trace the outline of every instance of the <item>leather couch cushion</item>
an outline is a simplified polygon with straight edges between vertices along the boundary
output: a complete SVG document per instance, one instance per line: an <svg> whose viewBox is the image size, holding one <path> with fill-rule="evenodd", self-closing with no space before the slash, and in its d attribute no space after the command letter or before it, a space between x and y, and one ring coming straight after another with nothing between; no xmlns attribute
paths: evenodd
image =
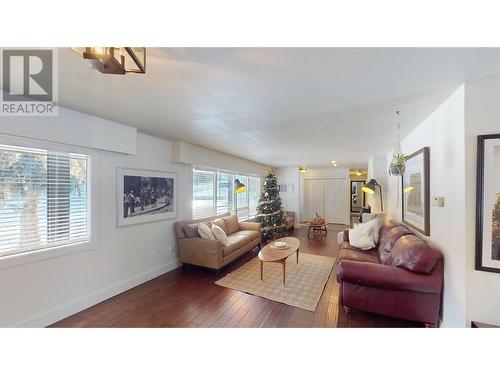
<svg viewBox="0 0 500 375"><path fill-rule="evenodd" d="M231 234L238 232L240 228L239 229L239 224L238 219L236 215L230 215L226 217L224 217L224 219L225 225L227 229L226 234L230 235Z"/></svg>
<svg viewBox="0 0 500 375"><path fill-rule="evenodd" d="M220 218L210 222L218 226L228 235L230 234L225 221L224 218Z"/></svg>
<svg viewBox="0 0 500 375"><path fill-rule="evenodd" d="M399 238L394 245L386 264L395 267L402 267L414 272L429 273L432 271L435 266L437 261L442 257L441 253L433 248L423 240L415 235L406 235Z"/></svg>
<svg viewBox="0 0 500 375"><path fill-rule="evenodd" d="M230 254L234 251L244 246L250 242L256 239L260 236L259 232L252 230L243 230L232 234L228 236L228 245L223 247L223 255L226 256Z"/></svg>
<svg viewBox="0 0 500 375"><path fill-rule="evenodd" d="M361 261L359 262L379 263L378 254L376 250L366 251L355 248L344 242L341 247L339 254L338 261L344 260Z"/></svg>
<svg viewBox="0 0 500 375"><path fill-rule="evenodd" d="M395 227L400 226L400 224L392 220L391 220L380 227L379 235L379 239L378 244L379 246L382 242L386 241L388 232Z"/></svg>
<svg viewBox="0 0 500 375"><path fill-rule="evenodd" d="M196 224L188 224L183 227L184 232L187 238L200 238L200 236L198 232L198 227L199 223L194 223Z"/></svg>
<svg viewBox="0 0 500 375"><path fill-rule="evenodd" d="M379 258L381 263L386 264L391 252L394 245L399 238L406 235L412 234L412 232L400 225L398 225L389 230L386 234L382 235L381 238L378 250Z"/></svg>

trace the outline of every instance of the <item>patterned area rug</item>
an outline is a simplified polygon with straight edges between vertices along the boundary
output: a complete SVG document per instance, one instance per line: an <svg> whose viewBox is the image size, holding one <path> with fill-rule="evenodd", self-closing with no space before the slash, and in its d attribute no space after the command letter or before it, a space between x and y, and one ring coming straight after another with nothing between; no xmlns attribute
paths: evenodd
<svg viewBox="0 0 500 375"><path fill-rule="evenodd" d="M286 284L282 284L282 263L264 262L264 280L260 281L260 262L257 257L248 262L235 271L215 282L218 285L248 293L311 311L315 311L334 264L336 258L299 253L299 264L296 264L296 256L292 255L287 259L286 268Z"/></svg>

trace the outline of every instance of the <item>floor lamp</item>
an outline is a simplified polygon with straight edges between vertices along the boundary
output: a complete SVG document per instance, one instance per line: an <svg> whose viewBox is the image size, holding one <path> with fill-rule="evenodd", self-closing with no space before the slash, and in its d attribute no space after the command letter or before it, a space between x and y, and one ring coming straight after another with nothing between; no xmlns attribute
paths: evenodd
<svg viewBox="0 0 500 375"><path fill-rule="evenodd" d="M382 188L380 184L379 185L375 179L370 179L370 181L362 187L362 191L363 191L369 194L375 194L376 188L377 187L379 187L380 198L381 212L383 212L383 205Z"/></svg>
<svg viewBox="0 0 500 375"><path fill-rule="evenodd" d="M234 191L235 193L235 213L237 217L237 194L240 193L245 192L246 190L246 186L242 183L241 183L239 179L235 179L234 183L235 183Z"/></svg>

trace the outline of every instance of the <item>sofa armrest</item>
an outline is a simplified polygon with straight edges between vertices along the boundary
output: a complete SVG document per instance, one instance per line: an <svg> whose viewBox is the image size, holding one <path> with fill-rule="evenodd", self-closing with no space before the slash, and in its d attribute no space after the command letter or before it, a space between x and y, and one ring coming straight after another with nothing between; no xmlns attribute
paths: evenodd
<svg viewBox="0 0 500 375"><path fill-rule="evenodd" d="M344 229L343 234L343 241L345 242L349 242L349 229Z"/></svg>
<svg viewBox="0 0 500 375"><path fill-rule="evenodd" d="M256 222L240 222L239 225L240 230L252 230L260 232L261 230L261 224Z"/></svg>
<svg viewBox="0 0 500 375"><path fill-rule="evenodd" d="M205 239L201 238L182 238L178 240L180 256L183 263L192 264L217 269L221 268L223 255L222 248L222 244L216 240Z"/></svg>
<svg viewBox="0 0 500 375"><path fill-rule="evenodd" d="M373 263L343 260L338 263L338 278L340 282L347 282L353 284L382 289L400 290L425 293L431 293L440 294L442 286L442 279L441 275L427 274L412 272L402 268Z"/></svg>

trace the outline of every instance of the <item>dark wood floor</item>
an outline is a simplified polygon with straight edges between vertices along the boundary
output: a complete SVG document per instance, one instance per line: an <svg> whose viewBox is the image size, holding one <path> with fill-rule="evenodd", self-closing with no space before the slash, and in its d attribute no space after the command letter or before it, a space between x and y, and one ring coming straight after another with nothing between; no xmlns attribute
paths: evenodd
<svg viewBox="0 0 500 375"><path fill-rule="evenodd" d="M349 316L338 305L339 286L335 278L335 267L332 272L316 311L312 312L290 306L216 285L214 281L235 269L257 255L253 251L229 265L217 277L213 271L193 267L179 268L167 273L56 323L50 327L419 327L417 323L388 318L356 310ZM336 241L337 230L330 230L326 238L307 240L307 228L295 229L293 235L301 239L301 251L312 254L336 257L338 253L338 245Z"/></svg>

